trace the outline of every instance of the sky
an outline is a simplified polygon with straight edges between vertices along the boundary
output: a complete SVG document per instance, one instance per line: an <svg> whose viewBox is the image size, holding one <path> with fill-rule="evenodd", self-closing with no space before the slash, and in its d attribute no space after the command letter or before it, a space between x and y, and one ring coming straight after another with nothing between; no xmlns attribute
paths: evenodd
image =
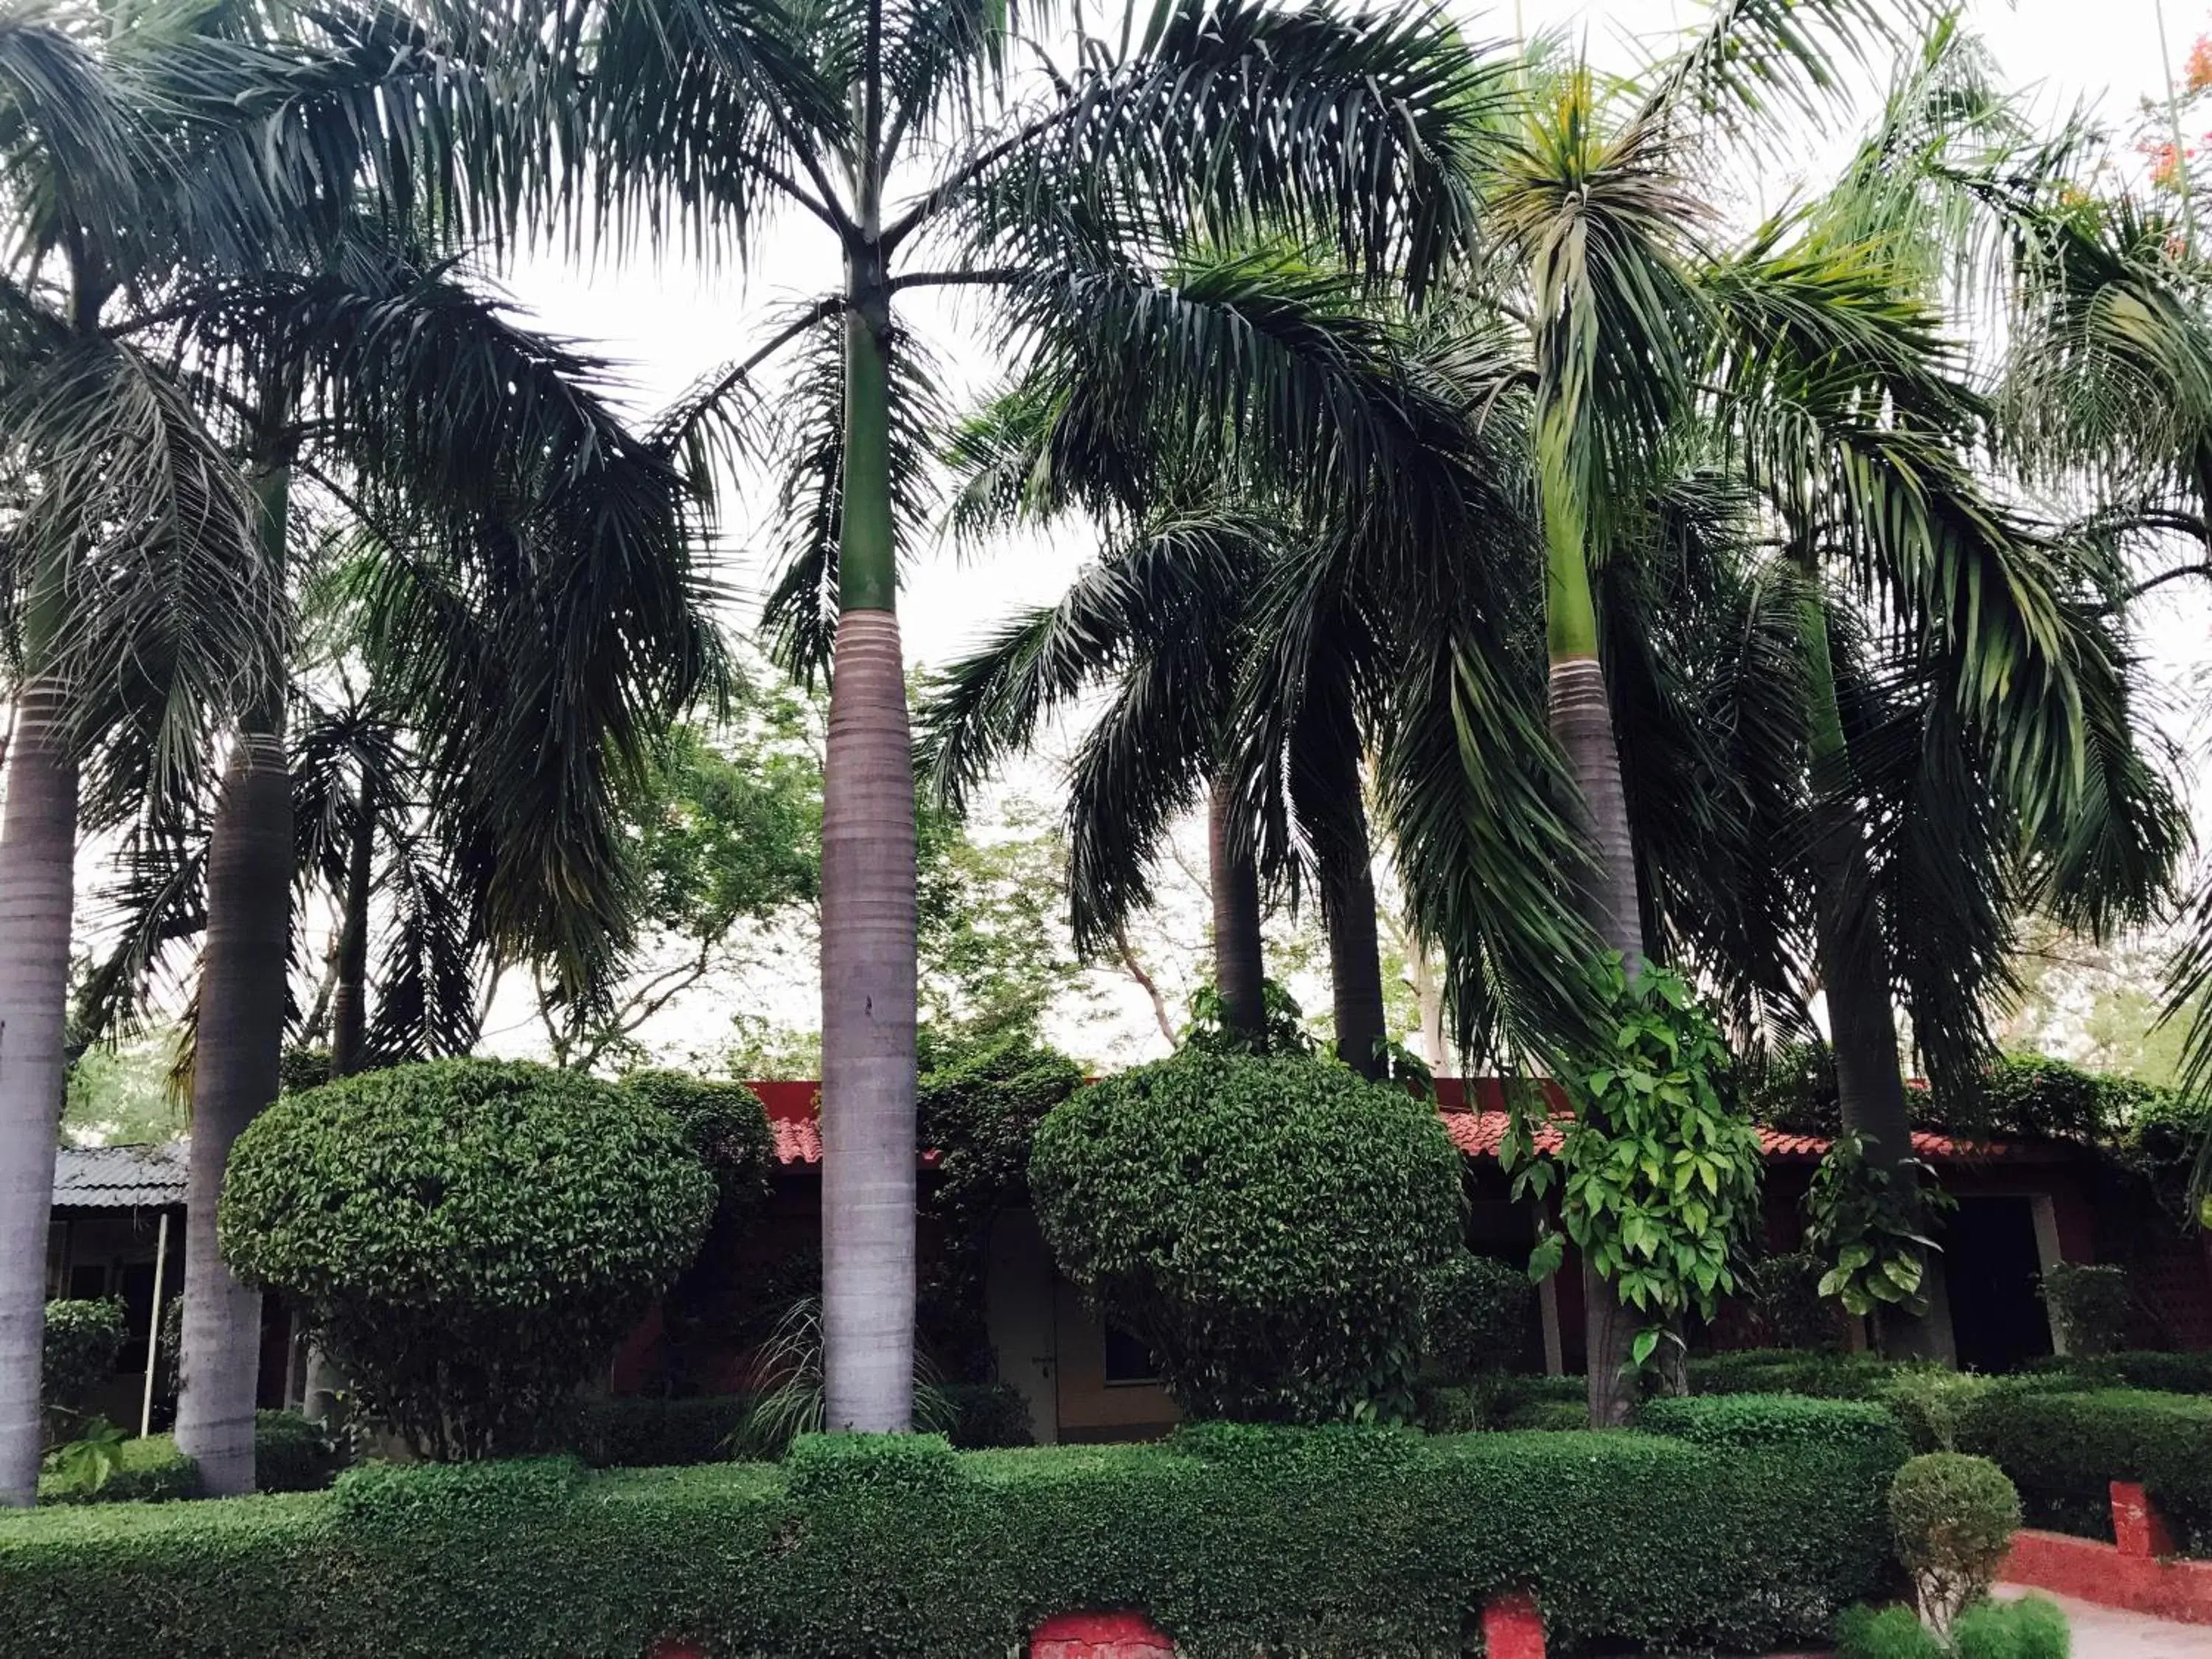
<svg viewBox="0 0 2212 1659"><path fill-rule="evenodd" d="M679 258L637 258L580 268L550 258L529 260L503 274L509 292L544 325L589 343L614 365L629 401L641 416L665 406L696 380L750 349L762 320L782 303L822 293L836 283L835 248L812 221L797 215L774 230L748 270L707 269ZM2047 116L2083 105L2117 129L2130 125L2142 97L2162 90L2166 70L2158 0L1969 0L1965 21L1990 46L2006 84L2030 95ZM917 664L941 663L959 653L1011 610L1055 599L1092 548L1085 532L1073 529L1014 541L988 557L957 556L947 548L925 549L900 603L908 655ZM1692 0L1504 0L1499 5L1455 7L1471 36L1502 39L1557 29L1583 41L1599 66L1626 69L1705 14ZM2171 587L2147 623L2142 640L2168 732L2199 756L2207 750L2197 709L2212 671L2205 603L2197 588ZM969 307L911 311L904 320L932 345L955 404L989 387L998 369L984 314ZM755 491L750 504L725 520L728 548L716 574L731 592L733 620L753 616L765 575L767 492ZM1821 179L1849 142L1845 134L1805 143L1746 181L1747 200L1725 205L1747 222ZM2212 30L2212 3L2165 0L2164 33L2177 76L2197 36ZM1127 987L1125 1009L1107 1015L1091 1052L1146 1037L1151 1024L1141 1000ZM726 1015L699 1006L677 1013L656 1036L676 1045L710 1037ZM800 979L775 1018L805 1021L811 999ZM1050 767L1033 763L1015 778L1015 787L1049 793ZM2198 788L2200 818L2206 818L2212 789Z"/></svg>

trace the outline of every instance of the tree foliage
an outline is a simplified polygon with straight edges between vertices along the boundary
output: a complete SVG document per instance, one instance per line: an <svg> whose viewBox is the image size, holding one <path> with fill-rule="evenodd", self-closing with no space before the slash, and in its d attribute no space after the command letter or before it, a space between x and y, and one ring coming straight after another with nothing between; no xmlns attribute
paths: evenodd
<svg viewBox="0 0 2212 1659"><path fill-rule="evenodd" d="M1188 1054L1113 1077L1081 1091L1048 1115L1036 1132L1029 1174L1040 1220L1057 1262L1106 1315L1151 1347L1170 1395L1193 1417L1287 1423L1404 1418L1421 1353L1423 1276L1459 1246L1459 1159L1432 1109L1326 1060Z"/></svg>
<svg viewBox="0 0 2212 1659"><path fill-rule="evenodd" d="M715 1182L665 1111L607 1085L523 1063L442 1060L372 1073L279 1099L242 1133L232 1153L218 1223L225 1258L246 1282L283 1292L354 1381L368 1413L393 1427L421 1455L449 1461L530 1449L552 1426L576 1386L603 1366L611 1346L697 1249L714 1203Z"/></svg>

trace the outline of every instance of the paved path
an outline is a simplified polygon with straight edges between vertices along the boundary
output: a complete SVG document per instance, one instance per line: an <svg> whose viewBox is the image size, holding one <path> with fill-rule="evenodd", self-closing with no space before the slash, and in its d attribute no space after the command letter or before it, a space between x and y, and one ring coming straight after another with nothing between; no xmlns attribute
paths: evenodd
<svg viewBox="0 0 2212 1659"><path fill-rule="evenodd" d="M1993 1594L2006 1599L2033 1593L2055 1601L2065 1611L2072 1632L2072 1659L2212 1659L2212 1626L2187 1625L2097 1606L2074 1598L2007 1585L1998 1587Z"/></svg>

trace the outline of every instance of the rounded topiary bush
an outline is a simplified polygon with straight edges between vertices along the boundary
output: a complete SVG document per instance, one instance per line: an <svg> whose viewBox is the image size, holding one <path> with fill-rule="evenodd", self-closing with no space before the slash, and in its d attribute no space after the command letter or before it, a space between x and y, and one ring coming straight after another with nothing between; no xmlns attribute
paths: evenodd
<svg viewBox="0 0 2212 1659"><path fill-rule="evenodd" d="M1501 1261L1462 1249L1434 1265L1423 1276L1421 1297L1424 1315L1423 1349L1429 1372L1456 1382L1509 1369L1522 1350L1534 1288L1526 1273Z"/></svg>
<svg viewBox="0 0 2212 1659"><path fill-rule="evenodd" d="M627 1073L619 1085L626 1094L667 1114L677 1124L695 1154L715 1178L720 1196L716 1221L733 1220L753 1209L766 1194L775 1165L773 1134L761 1097L743 1083L710 1079L666 1069L647 1069Z"/></svg>
<svg viewBox="0 0 2212 1659"><path fill-rule="evenodd" d="M1150 1346L1169 1392L1192 1417L1306 1423L1408 1413L1420 1357L1422 1278L1461 1247L1459 1160L1431 1108L1327 1060L1186 1054L1085 1089L1048 1115L1036 1133L1029 1175L1039 1218L1059 1265L1112 1319Z"/></svg>
<svg viewBox="0 0 2212 1659"><path fill-rule="evenodd" d="M1893 1534L1899 1560L1912 1577L1923 1619L1939 1630L1986 1593L2022 1519L2019 1493L2001 1468L1984 1458L1940 1451L1914 1457L1900 1467L1892 1482L1888 1504Z"/></svg>
<svg viewBox="0 0 2212 1659"><path fill-rule="evenodd" d="M50 1425L82 1414L97 1389L113 1376L126 1332L124 1304L114 1298L77 1299L64 1298L45 1304L42 1352L42 1395Z"/></svg>
<svg viewBox="0 0 2212 1659"><path fill-rule="evenodd" d="M425 1455L446 1461L526 1450L552 1432L576 1385L604 1365L611 1346L697 1249L715 1200L715 1184L666 1111L610 1085L529 1064L452 1060L374 1072L277 1100L241 1134L232 1152L217 1223L223 1256L247 1282L284 1292L352 1377L363 1406Z"/></svg>

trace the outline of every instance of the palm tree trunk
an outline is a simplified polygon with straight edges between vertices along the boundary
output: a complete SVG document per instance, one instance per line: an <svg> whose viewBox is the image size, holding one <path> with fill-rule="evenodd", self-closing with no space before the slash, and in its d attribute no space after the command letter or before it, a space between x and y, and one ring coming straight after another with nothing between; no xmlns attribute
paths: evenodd
<svg viewBox="0 0 2212 1659"><path fill-rule="evenodd" d="M362 1070L366 1057L368 939L374 848L374 783L364 775L357 799L357 817L351 835L333 994L331 1074L334 1079L352 1075Z"/></svg>
<svg viewBox="0 0 2212 1659"><path fill-rule="evenodd" d="M1234 789L1225 778L1216 778L1208 794L1208 866L1214 977L1224 1030L1243 1035L1255 1048L1263 1045L1266 1030L1261 901L1256 862L1249 850L1240 848L1236 831Z"/></svg>
<svg viewBox="0 0 2212 1659"><path fill-rule="evenodd" d="M254 1412L260 1347L261 1294L238 1280L221 1257L216 1232L218 1205L232 1142L278 1092L287 1000L294 829L281 686L271 686L228 757L210 836L188 1168L181 1376L175 1434L179 1449L197 1461L205 1489L216 1497L251 1493L255 1485ZM265 557L282 562L287 526L289 470L270 465L257 478Z"/></svg>
<svg viewBox="0 0 2212 1659"><path fill-rule="evenodd" d="M916 1131L916 955L915 827L908 707L897 620L889 449L890 324L881 268L872 252L849 256L844 455L839 555L841 593L825 759L822 906L823 1212L823 1219L825 1426L836 1431L902 1431L911 1426L915 1336Z"/></svg>
<svg viewBox="0 0 2212 1659"><path fill-rule="evenodd" d="M1576 827L1591 857L1580 889L1583 914L1607 949L1620 953L1631 974L1638 970L1644 955L1636 867L1615 738L1597 645L1597 629L1579 512L1564 499L1566 492L1547 487L1545 503L1547 559L1548 704L1551 729L1577 780ZM1593 1427L1620 1426L1632 1414L1637 1391L1631 1358L1638 1317L1584 1260L1588 1402Z"/></svg>
<svg viewBox="0 0 2212 1659"><path fill-rule="evenodd" d="M1322 908L1329 957L1336 1051L1342 1062L1370 1080L1383 1074L1382 1048L1387 1036L1372 856L1358 762L1358 734L1347 711L1337 728L1323 734L1316 758L1327 770L1326 791L1332 816L1322 828L1317 848Z"/></svg>
<svg viewBox="0 0 2212 1659"><path fill-rule="evenodd" d="M64 732L67 693L55 680L34 675L21 691L0 811L0 1505L27 1506L34 1502L40 1451L41 1376L46 1254L58 1125L65 1085L64 1033L73 904L78 771Z"/></svg>
<svg viewBox="0 0 2212 1659"><path fill-rule="evenodd" d="M1802 624L1811 703L1809 738L1814 819L1810 858L1815 899L1815 955L1826 1002L1842 1122L1865 1142L1868 1165L1889 1171L1894 1189L1910 1200L1917 1194L1917 1176L1911 1164L1911 1124L1902 1073L1887 952L1868 860L1864 824L1851 782L1851 763L1834 680L1825 602L1814 592L1803 602ZM1932 1358L1939 1346L1929 1320L1893 1310L1881 1321L1881 1342L1895 1357Z"/></svg>

